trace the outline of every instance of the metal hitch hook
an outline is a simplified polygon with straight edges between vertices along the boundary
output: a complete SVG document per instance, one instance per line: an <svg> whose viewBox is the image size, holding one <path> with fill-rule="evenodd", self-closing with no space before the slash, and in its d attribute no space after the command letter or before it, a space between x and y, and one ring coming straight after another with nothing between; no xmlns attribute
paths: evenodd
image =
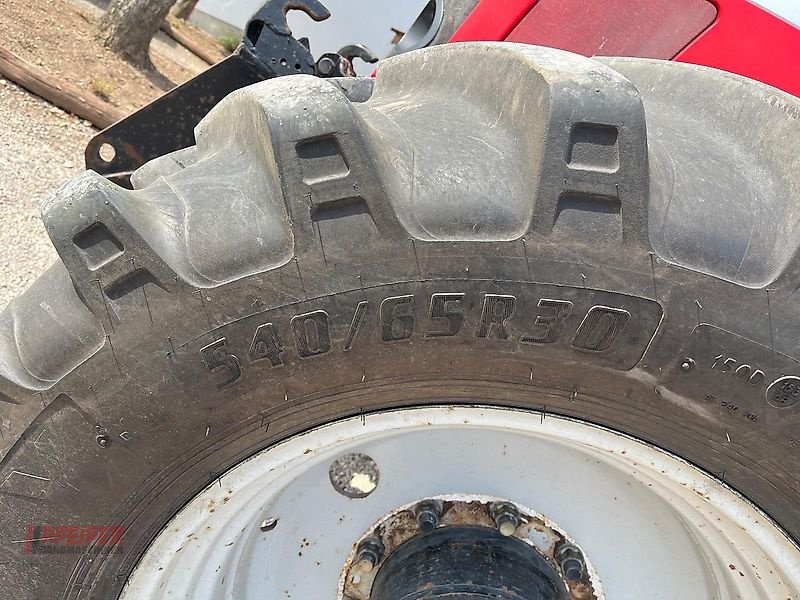
<svg viewBox="0 0 800 600"><path fill-rule="evenodd" d="M316 22L323 21L331 16L328 10L319 0L268 0L254 15L247 24L243 41L242 54L259 68L270 73L270 76L297 73L313 74L315 61L308 47L293 37L286 17L289 10L301 10Z"/></svg>
<svg viewBox="0 0 800 600"><path fill-rule="evenodd" d="M359 58L367 63L374 63L378 62L379 58L370 48L363 44L349 44L339 49L338 54L352 63L354 58Z"/></svg>

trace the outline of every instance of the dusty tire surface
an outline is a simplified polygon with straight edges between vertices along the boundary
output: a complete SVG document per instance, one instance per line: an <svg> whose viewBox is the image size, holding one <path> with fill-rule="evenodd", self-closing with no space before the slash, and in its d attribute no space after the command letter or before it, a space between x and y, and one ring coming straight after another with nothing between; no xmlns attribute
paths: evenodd
<svg viewBox="0 0 800 600"><path fill-rule="evenodd" d="M403 55L382 63L372 91L301 75L272 80L233 93L197 127L197 147L149 163L135 176L136 191L122 190L92 172L84 174L45 201L42 216L61 260L0 315L0 545L4 598L114 598L147 546L181 505L243 458L314 425L390 407L459 403L510 406L582 419L639 437L696 464L747 496L796 540L800 538L800 397L798 269L799 102L778 90L706 68L639 59L588 59L556 50L509 44L454 44ZM115 525L125 529L123 546L96 545L71 554L46 553L29 538L44 526Z"/></svg>

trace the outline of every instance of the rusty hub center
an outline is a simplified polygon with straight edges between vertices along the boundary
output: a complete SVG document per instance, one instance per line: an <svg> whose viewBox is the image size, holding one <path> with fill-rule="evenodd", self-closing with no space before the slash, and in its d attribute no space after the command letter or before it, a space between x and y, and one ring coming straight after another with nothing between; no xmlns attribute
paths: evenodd
<svg viewBox="0 0 800 600"><path fill-rule="evenodd" d="M429 498L393 511L374 526L357 542L343 572L340 599L347 600L474 600L484 598L503 600L590 600L596 598L591 579L591 569L577 545L543 517L506 500L479 496L462 495Z"/></svg>

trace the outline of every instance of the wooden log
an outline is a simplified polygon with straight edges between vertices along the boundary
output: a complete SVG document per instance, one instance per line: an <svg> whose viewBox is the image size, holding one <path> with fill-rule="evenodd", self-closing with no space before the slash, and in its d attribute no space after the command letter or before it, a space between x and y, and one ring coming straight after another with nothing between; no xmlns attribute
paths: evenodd
<svg viewBox="0 0 800 600"><path fill-rule="evenodd" d="M198 42L193 35L186 31L189 26L184 22L169 16L161 25L161 30L181 45L210 65L215 64L225 58L226 54L221 46L216 52L213 48L205 47ZM203 35L207 37L211 45L217 44L216 40L197 30L196 35Z"/></svg>
<svg viewBox="0 0 800 600"><path fill-rule="evenodd" d="M90 92L81 89L73 84L58 79L48 74L44 71L21 58L5 48L0 47L0 74L10 80L54 105L79 117L89 121L98 128L103 129L126 116L126 113L95 96Z"/></svg>

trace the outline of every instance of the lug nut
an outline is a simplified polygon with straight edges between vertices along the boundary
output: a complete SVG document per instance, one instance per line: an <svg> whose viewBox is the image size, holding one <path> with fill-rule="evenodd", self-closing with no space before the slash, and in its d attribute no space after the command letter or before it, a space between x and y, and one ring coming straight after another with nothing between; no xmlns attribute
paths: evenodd
<svg viewBox="0 0 800 600"><path fill-rule="evenodd" d="M498 502L490 505L490 509L491 515L501 535L506 536L511 536L516 530L519 524L519 513L517 509L513 504L504 502Z"/></svg>
<svg viewBox="0 0 800 600"><path fill-rule="evenodd" d="M562 572L569 581L578 581L583 578L585 570L585 562L581 551L575 545L568 543L564 543L555 551L555 557L559 564Z"/></svg>
<svg viewBox="0 0 800 600"><path fill-rule="evenodd" d="M383 542L376 536L370 536L362 541L358 546L355 560L356 568L362 572L368 573L372 571L382 557L384 550Z"/></svg>
<svg viewBox="0 0 800 600"><path fill-rule="evenodd" d="M414 512L419 527L422 532L429 532L436 528L443 513L443 503L439 500L426 500L418 504L415 508Z"/></svg>

